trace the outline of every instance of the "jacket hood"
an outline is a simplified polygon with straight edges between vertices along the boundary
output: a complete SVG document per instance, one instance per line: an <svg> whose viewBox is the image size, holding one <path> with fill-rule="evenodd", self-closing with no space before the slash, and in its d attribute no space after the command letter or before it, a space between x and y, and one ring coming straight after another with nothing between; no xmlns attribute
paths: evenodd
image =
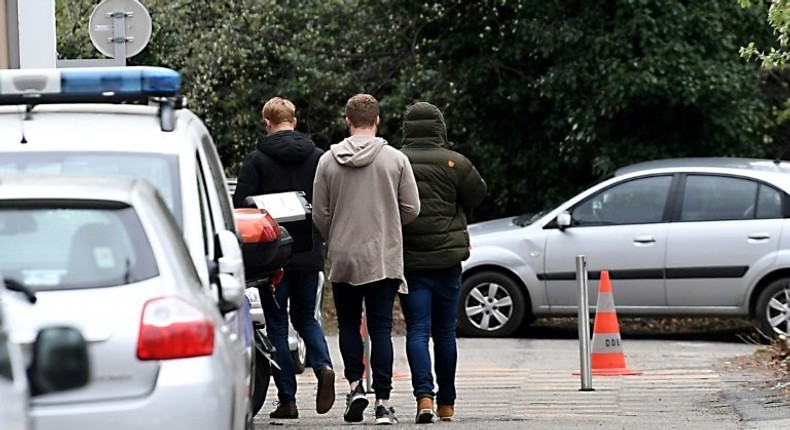
<svg viewBox="0 0 790 430"><path fill-rule="evenodd" d="M339 164L351 167L364 167L371 163L376 157L384 145L389 144L383 138L370 136L350 136L342 141L331 146L330 151Z"/></svg>
<svg viewBox="0 0 790 430"><path fill-rule="evenodd" d="M257 145L257 149L276 160L285 164L297 164L303 162L315 150L315 145L310 138L302 133L292 130L284 130L262 137Z"/></svg>
<svg viewBox="0 0 790 430"><path fill-rule="evenodd" d="M410 106L404 116L403 129L404 136L403 147L412 146L424 146L449 147L453 144L448 141L446 126L443 115L439 109L435 105L425 102L418 102Z"/></svg>

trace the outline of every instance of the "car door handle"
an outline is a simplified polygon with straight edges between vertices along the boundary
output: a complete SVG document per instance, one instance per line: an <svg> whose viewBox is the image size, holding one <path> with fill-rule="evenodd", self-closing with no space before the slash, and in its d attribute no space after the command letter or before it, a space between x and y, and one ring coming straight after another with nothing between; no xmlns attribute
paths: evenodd
<svg viewBox="0 0 790 430"><path fill-rule="evenodd" d="M651 235L647 235L643 236L638 236L634 238L634 242L640 244L642 244L655 243L656 241L655 237Z"/></svg>
<svg viewBox="0 0 790 430"><path fill-rule="evenodd" d="M767 232L759 232L755 233L749 234L748 239L751 240L765 240L770 239L770 234Z"/></svg>

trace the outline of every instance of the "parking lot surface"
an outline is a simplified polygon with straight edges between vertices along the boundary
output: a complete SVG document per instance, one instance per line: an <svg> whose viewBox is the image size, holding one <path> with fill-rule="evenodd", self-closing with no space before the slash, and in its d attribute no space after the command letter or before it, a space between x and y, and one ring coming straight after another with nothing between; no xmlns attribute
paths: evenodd
<svg viewBox="0 0 790 430"><path fill-rule="evenodd" d="M781 429L790 425L790 406L763 387L765 382L758 379L767 373L742 368L735 363L735 357L753 354L760 346L744 343L625 339L624 348L628 368L644 372L637 376L593 376L591 385L594 391L581 391L581 378L572 374L580 368L578 340L560 339L479 339L461 338L459 342L459 362L457 380L456 420L452 423L435 423L430 425L463 429L557 429L592 428L615 429ZM267 403L256 419L256 429L264 429L279 426L307 428L349 428L342 418L346 389L336 335L328 339L338 375L335 407L326 416L314 413L315 378L309 370L298 377L299 389L297 398L301 418L290 421L274 421L267 417L277 393L270 387ZM412 396L405 351L405 337L394 337L395 365L391 405L395 407L399 419L398 428L425 427L413 423L415 404ZM372 408L368 407L365 422L354 426L373 426Z"/></svg>

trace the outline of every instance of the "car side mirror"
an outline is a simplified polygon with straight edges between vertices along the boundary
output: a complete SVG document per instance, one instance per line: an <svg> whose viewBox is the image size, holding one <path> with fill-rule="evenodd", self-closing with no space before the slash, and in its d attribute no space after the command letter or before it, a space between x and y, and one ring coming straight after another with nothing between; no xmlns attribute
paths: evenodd
<svg viewBox="0 0 790 430"><path fill-rule="evenodd" d="M239 309L245 296L243 292L245 288L243 283L238 280L238 278L233 275L225 273L221 273L219 276L221 299L219 305L220 311L223 313L231 312ZM238 295L237 291L242 291L242 295Z"/></svg>
<svg viewBox="0 0 790 430"><path fill-rule="evenodd" d="M87 347L87 343L79 331L70 327L48 327L39 332L34 343L32 360L27 372L32 396L69 390L83 387L89 382L90 370L90 365Z"/></svg>
<svg viewBox="0 0 790 430"><path fill-rule="evenodd" d="M243 260L239 240L235 233L225 230L218 232L217 241L222 256L218 260L218 276L220 287L220 308L222 312L229 312L239 308L242 304L244 298L245 282Z"/></svg>
<svg viewBox="0 0 790 430"><path fill-rule="evenodd" d="M570 213L567 211L563 211L558 215L556 220L558 228L562 231L563 231L568 227L571 225L572 218Z"/></svg>

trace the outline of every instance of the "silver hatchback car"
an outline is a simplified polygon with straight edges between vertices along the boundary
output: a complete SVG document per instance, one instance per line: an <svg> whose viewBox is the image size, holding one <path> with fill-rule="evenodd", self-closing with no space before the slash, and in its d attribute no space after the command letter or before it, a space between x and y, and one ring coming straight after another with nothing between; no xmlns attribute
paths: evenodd
<svg viewBox="0 0 790 430"><path fill-rule="evenodd" d="M790 333L790 164L771 160L729 158L661 159L621 168L612 178L592 187L556 207L542 213L470 224L471 257L463 263L463 280L458 317L459 334L469 336L507 336L532 318L577 315L578 293L575 264L577 255L586 255L590 280L598 279L602 269L610 272L617 313L625 316L752 317L758 330L768 336ZM590 283L590 305L596 302L597 283Z"/></svg>
<svg viewBox="0 0 790 430"><path fill-rule="evenodd" d="M229 319L222 314L210 291L204 287L175 218L155 188L146 180L109 177L0 175L0 269L10 290L5 299L11 341L28 350L42 327L67 325L78 329L87 341L90 360L90 380L84 388L33 398L30 409L35 429L147 429L247 429L246 399L238 394L247 394L246 375L249 369L240 365L238 343L250 344L251 328L239 318ZM28 303L32 295L37 299L34 307ZM237 339L240 332L247 340Z"/></svg>

